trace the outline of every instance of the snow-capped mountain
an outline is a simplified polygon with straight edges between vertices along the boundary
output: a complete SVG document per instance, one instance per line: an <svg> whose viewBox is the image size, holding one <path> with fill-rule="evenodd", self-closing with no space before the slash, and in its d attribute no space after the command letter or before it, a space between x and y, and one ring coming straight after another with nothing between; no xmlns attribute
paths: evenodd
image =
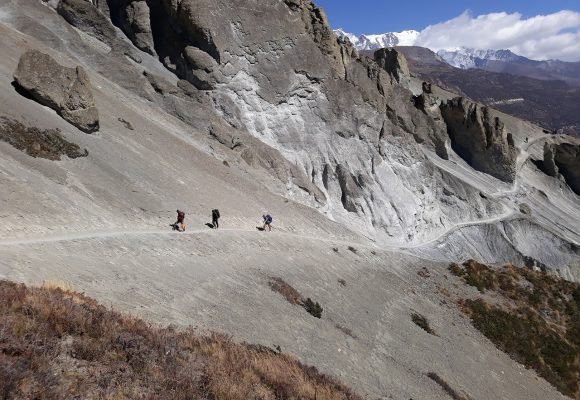
<svg viewBox="0 0 580 400"><path fill-rule="evenodd" d="M580 62L566 62L555 60L537 61L518 55L507 49L496 50L492 49L478 49L463 47L440 49L430 48L429 50L436 53L438 60L460 69L481 69L491 72L506 73L544 80L561 80L576 87L580 87ZM381 34L363 35L358 36L347 32L342 29L338 29L334 31L338 37L346 37L359 50L373 50L386 47L405 46L420 46L415 49L420 49L425 41L418 31L412 30L407 30L400 32L389 32ZM426 59L434 59L432 54Z"/></svg>
<svg viewBox="0 0 580 400"><path fill-rule="evenodd" d="M519 56L508 50L490 50L492 49L482 50L462 47L457 49L447 50L440 50L436 53L449 64L455 67L463 69L482 68L490 61L497 61L510 62L528 60L524 57Z"/></svg>
<svg viewBox="0 0 580 400"><path fill-rule="evenodd" d="M359 50L371 50L388 47L399 46L413 46L420 33L414 30L407 30L400 32L390 32L382 34L370 35L363 35L357 36L340 29L333 31L340 37L347 37L354 46Z"/></svg>

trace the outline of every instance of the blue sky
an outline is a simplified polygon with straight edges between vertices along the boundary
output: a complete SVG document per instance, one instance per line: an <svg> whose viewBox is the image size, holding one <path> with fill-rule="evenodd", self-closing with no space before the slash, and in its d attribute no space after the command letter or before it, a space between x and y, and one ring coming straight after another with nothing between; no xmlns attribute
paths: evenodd
<svg viewBox="0 0 580 400"><path fill-rule="evenodd" d="M519 12L525 18L543 14L549 14L563 10L569 10L580 11L580 0L485 0L471 1L449 0L399 0L395 1L381 0L314 0L314 2L325 10L332 28L342 28L349 32L357 34L369 34L410 29L421 30L429 25L443 22L458 16L469 9L474 16L503 11L508 13Z"/></svg>

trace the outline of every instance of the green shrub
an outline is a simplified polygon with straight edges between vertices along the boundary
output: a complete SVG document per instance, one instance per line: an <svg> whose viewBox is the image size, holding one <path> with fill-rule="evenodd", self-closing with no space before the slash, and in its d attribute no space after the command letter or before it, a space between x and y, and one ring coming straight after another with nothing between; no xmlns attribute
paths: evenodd
<svg viewBox="0 0 580 400"><path fill-rule="evenodd" d="M302 302L302 305L308 313L315 317L320 319L322 314L323 309L318 302L314 302L311 298L308 298Z"/></svg>
<svg viewBox="0 0 580 400"><path fill-rule="evenodd" d="M580 373L580 355L578 343L570 342L530 308L526 307L511 311L506 311L490 305L479 298L478 300L467 300L465 304L470 314L473 325L494 343L500 349L522 364L535 369L538 373L563 393L573 397L579 394L578 382L577 378Z"/></svg>

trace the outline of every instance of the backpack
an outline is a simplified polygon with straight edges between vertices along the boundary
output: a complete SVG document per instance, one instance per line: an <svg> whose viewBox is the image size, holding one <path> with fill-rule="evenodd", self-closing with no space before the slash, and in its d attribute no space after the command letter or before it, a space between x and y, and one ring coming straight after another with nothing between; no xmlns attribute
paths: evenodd
<svg viewBox="0 0 580 400"><path fill-rule="evenodd" d="M266 221L269 225L270 224L272 223L272 219L273 220L271 215L267 215L266 217Z"/></svg>
<svg viewBox="0 0 580 400"><path fill-rule="evenodd" d="M213 209L212 212L212 218L216 219L220 218L220 213L218 209Z"/></svg>
<svg viewBox="0 0 580 400"><path fill-rule="evenodd" d="M185 217L185 213L182 211L181 210L178 214L178 219L179 219L183 220Z"/></svg>

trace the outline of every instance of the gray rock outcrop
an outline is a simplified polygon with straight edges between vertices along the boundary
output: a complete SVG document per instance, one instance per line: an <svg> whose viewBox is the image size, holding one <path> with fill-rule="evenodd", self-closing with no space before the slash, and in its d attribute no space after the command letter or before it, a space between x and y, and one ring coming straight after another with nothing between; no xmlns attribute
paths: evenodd
<svg viewBox="0 0 580 400"><path fill-rule="evenodd" d="M93 97L90 82L86 71L80 66L70 68L60 65L49 55L36 50L29 50L21 56L14 78L17 84L38 102L55 110L64 119L84 132L91 133L99 130L99 121L98 112Z"/></svg>
<svg viewBox="0 0 580 400"><path fill-rule="evenodd" d="M112 51L126 55L138 63L142 62L141 58L130 45L125 42L118 37L114 26L106 15L90 1L86 0L60 0L56 8L58 13L70 24L80 30L96 38L109 46Z"/></svg>
<svg viewBox="0 0 580 400"><path fill-rule="evenodd" d="M410 82L410 73L406 59L403 54L392 48L378 49L374 54L374 59L377 64L391 75L394 80L408 89Z"/></svg>
<svg viewBox="0 0 580 400"><path fill-rule="evenodd" d="M479 105L459 96L441 105L441 112L446 124L452 147L466 162L474 168L506 182L514 182L516 173L516 164L517 152L511 134L507 132L502 122L490 108Z"/></svg>
<svg viewBox="0 0 580 400"><path fill-rule="evenodd" d="M113 45L117 41L115 29L110 20L95 7L90 1L84 0L60 0L56 11L68 22L72 25L108 44Z"/></svg>
<svg viewBox="0 0 580 400"><path fill-rule="evenodd" d="M544 148L544 159L542 165L543 171L550 176L557 178L562 178L576 194L580 195L580 145L569 143L554 144L556 143L545 143Z"/></svg>
<svg viewBox="0 0 580 400"><path fill-rule="evenodd" d="M447 133L447 126L443 119L440 107L441 101L432 91L431 83L422 82L422 93L414 98L415 106L430 118L423 119L423 124L418 126L419 130L423 130L426 139L433 143L437 155L446 160L449 158L447 147L449 141L449 137Z"/></svg>
<svg viewBox="0 0 580 400"><path fill-rule="evenodd" d="M119 17L123 24L122 28L127 34L136 47L152 55L156 55L155 47L153 39L151 24L151 12L145 0L137 1L130 1L124 0L121 8L120 9L121 14Z"/></svg>

